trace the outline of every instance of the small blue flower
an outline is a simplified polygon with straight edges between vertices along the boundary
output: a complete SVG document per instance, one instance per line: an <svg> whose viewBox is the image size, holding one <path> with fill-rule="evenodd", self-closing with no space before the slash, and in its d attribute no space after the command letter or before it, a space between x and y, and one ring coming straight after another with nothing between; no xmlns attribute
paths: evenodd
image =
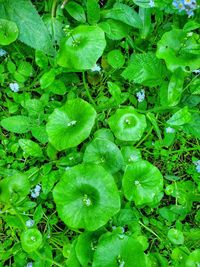
<svg viewBox="0 0 200 267"><path fill-rule="evenodd" d="M29 228L33 226L35 222L33 221L35 220L30 219L26 221L26 226Z"/></svg>
<svg viewBox="0 0 200 267"><path fill-rule="evenodd" d="M196 167L196 170L199 174L200 172L200 165L199 163Z"/></svg>
<svg viewBox="0 0 200 267"><path fill-rule="evenodd" d="M195 166L196 164L196 170L199 174L200 172L200 160L198 160L194 162L193 162Z"/></svg>
<svg viewBox="0 0 200 267"><path fill-rule="evenodd" d="M166 133L175 133L175 129L170 127L168 127L164 130L166 130Z"/></svg>
<svg viewBox="0 0 200 267"><path fill-rule="evenodd" d="M194 15L194 10L197 6L196 0L174 0L172 4L175 8L179 10L179 12L183 11L184 9L187 14L189 18L190 17Z"/></svg>
<svg viewBox="0 0 200 267"><path fill-rule="evenodd" d="M142 90L136 93L136 96L138 100L138 102L143 102L145 98L145 92L143 88Z"/></svg>
<svg viewBox="0 0 200 267"><path fill-rule="evenodd" d="M150 0L149 5L151 7L155 7L155 3L154 0Z"/></svg>
<svg viewBox="0 0 200 267"><path fill-rule="evenodd" d="M6 55L7 53L5 50L1 49L0 50L0 57L2 57Z"/></svg>
<svg viewBox="0 0 200 267"><path fill-rule="evenodd" d="M32 198L36 198L40 195L41 187L39 184L38 185L37 184L35 188L31 190L31 196Z"/></svg>
<svg viewBox="0 0 200 267"><path fill-rule="evenodd" d="M100 72L101 71L101 67L99 65L95 64L91 69L92 72Z"/></svg>
<svg viewBox="0 0 200 267"><path fill-rule="evenodd" d="M19 90L19 84L15 82L14 83L10 83L9 85L10 89L14 92L18 92Z"/></svg>

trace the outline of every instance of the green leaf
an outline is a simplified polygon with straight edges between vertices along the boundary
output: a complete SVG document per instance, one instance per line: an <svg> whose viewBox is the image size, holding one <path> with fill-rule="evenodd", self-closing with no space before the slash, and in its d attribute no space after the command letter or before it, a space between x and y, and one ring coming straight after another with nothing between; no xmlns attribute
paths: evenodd
<svg viewBox="0 0 200 267"><path fill-rule="evenodd" d="M29 253L34 251L38 249L41 246L42 242L42 235L39 230L35 229L29 229L22 232L22 233L20 237L21 243L23 250Z"/></svg>
<svg viewBox="0 0 200 267"><path fill-rule="evenodd" d="M156 118L154 114L150 112L148 112L146 116L147 116L147 117L150 121L151 122L156 133L159 139L162 140L161 132L157 122Z"/></svg>
<svg viewBox="0 0 200 267"><path fill-rule="evenodd" d="M94 138L99 138L108 140L112 142L114 142L114 137L110 129L104 128L102 128L98 130L94 133Z"/></svg>
<svg viewBox="0 0 200 267"><path fill-rule="evenodd" d="M192 117L191 113L189 111L187 106L185 106L185 107L176 112L167 122L169 124L175 126L179 126L189 123L191 121Z"/></svg>
<svg viewBox="0 0 200 267"><path fill-rule="evenodd" d="M183 71L181 71L183 70L179 68L175 70L171 77L169 82L167 96L168 104L169 106L173 106L177 105L180 101L183 89L184 78L185 76Z"/></svg>
<svg viewBox="0 0 200 267"><path fill-rule="evenodd" d="M185 263L185 267L193 267L198 266L200 257L200 249L195 249L197 250L192 251L188 257Z"/></svg>
<svg viewBox="0 0 200 267"><path fill-rule="evenodd" d="M121 51L117 49L113 50L112 50L108 53L107 58L109 64L115 69L120 68L124 65L125 61L125 59Z"/></svg>
<svg viewBox="0 0 200 267"><path fill-rule="evenodd" d="M97 25L105 32L107 37L112 40L119 40L123 39L123 38L128 36L130 29L131 28L127 25L119 21L113 20L114 19L109 19L107 20L102 22Z"/></svg>
<svg viewBox="0 0 200 267"><path fill-rule="evenodd" d="M191 83L190 88L190 90L192 94L196 95L200 95L200 79L196 79Z"/></svg>
<svg viewBox="0 0 200 267"><path fill-rule="evenodd" d="M185 123L182 127L183 131L194 136L195 137L200 139L200 126L199 128L200 122L200 115L197 113L193 113L192 116L192 118L190 122L186 124Z"/></svg>
<svg viewBox="0 0 200 267"><path fill-rule="evenodd" d="M50 91L55 94L60 95L65 95L68 90L66 87L64 82L60 80L54 80L51 84L47 89L47 91Z"/></svg>
<svg viewBox="0 0 200 267"><path fill-rule="evenodd" d="M38 66L43 69L47 68L48 66L48 60L47 56L41 51L37 50L35 52L35 61Z"/></svg>
<svg viewBox="0 0 200 267"><path fill-rule="evenodd" d="M33 126L35 127L31 127L31 132L34 138L35 138L40 142L43 144L46 144L48 141L48 136L46 130L47 129L43 126Z"/></svg>
<svg viewBox="0 0 200 267"><path fill-rule="evenodd" d="M65 8L70 15L71 16L76 20L80 22L80 23L84 23L86 22L86 18L84 10L82 6L75 2L72 2L72 1L66 4Z"/></svg>
<svg viewBox="0 0 200 267"><path fill-rule="evenodd" d="M18 66L18 69L17 69L20 74L26 77L30 77L32 75L33 69L31 64L25 61L21 61Z"/></svg>
<svg viewBox="0 0 200 267"><path fill-rule="evenodd" d="M83 160L83 162L88 163L92 163L103 166L105 170L106 170L112 173L115 173L122 169L123 163L123 158L121 153L118 147L112 142L108 140L104 139L96 138L96 139L91 142L91 143L87 145L84 155Z"/></svg>
<svg viewBox="0 0 200 267"><path fill-rule="evenodd" d="M125 141L131 141L135 142L141 139L141 138L146 127L146 119L144 115L140 114L139 114L131 107L125 107L127 108L117 110L114 115L113 115L108 119L108 123L115 136L120 140Z"/></svg>
<svg viewBox="0 0 200 267"><path fill-rule="evenodd" d="M150 34L152 32L153 26L152 28L151 17L151 9L144 8L140 7L139 10L139 15L142 22L142 28L140 30L140 35L142 39L146 39Z"/></svg>
<svg viewBox="0 0 200 267"><path fill-rule="evenodd" d="M81 164L69 169L55 187L53 191L53 195L59 216L65 223L68 227L77 229L78 228L82 228L90 231L94 231L107 223L110 218L120 210L120 199L118 191L113 178L103 167L91 164Z"/></svg>
<svg viewBox="0 0 200 267"><path fill-rule="evenodd" d="M6 203L10 202L16 205L22 201L27 196L30 191L30 184L28 179L27 176L19 172L15 171L13 173L9 175L5 178L0 181L0 202Z"/></svg>
<svg viewBox="0 0 200 267"><path fill-rule="evenodd" d="M0 45L8 45L15 41L17 39L19 31L15 22L4 19L0 19Z"/></svg>
<svg viewBox="0 0 200 267"><path fill-rule="evenodd" d="M196 48L198 36L197 34L193 34L192 36L188 37L186 32L182 30L178 29L174 29L170 31L165 33L164 33L160 41L158 42L156 56L161 59L164 59L166 63L168 69L173 72L177 69L180 68L184 71L189 71L197 69L200 67L200 61L199 52L200 47Z"/></svg>
<svg viewBox="0 0 200 267"><path fill-rule="evenodd" d="M25 153L27 156L38 157L43 157L43 153L41 147L36 143L28 139L19 139L19 141L18 142L21 148Z"/></svg>
<svg viewBox="0 0 200 267"><path fill-rule="evenodd" d="M1 121L1 126L7 130L15 133L24 133L28 132L31 128L31 121L28 117L19 115L17 115L15 116L9 117L2 120Z"/></svg>
<svg viewBox="0 0 200 267"><path fill-rule="evenodd" d="M184 243L184 238L183 234L180 230L172 228L172 229L169 230L167 236L170 241L174 244L176 245L180 245Z"/></svg>
<svg viewBox="0 0 200 267"><path fill-rule="evenodd" d="M120 3L116 3L111 10L107 11L106 12L104 15L105 18L110 18L116 20L118 20L130 26L137 28L141 28L142 26L142 22L139 16L135 10L127 5Z"/></svg>
<svg viewBox="0 0 200 267"><path fill-rule="evenodd" d="M77 257L82 266L89 266L93 259L93 255L96 248L96 245L100 236L101 231L97 231L93 232L85 232L79 235L76 246L75 248Z"/></svg>
<svg viewBox="0 0 200 267"><path fill-rule="evenodd" d="M98 3L100 1L96 0L87 0L87 19L88 23L92 25L97 23L100 19L100 7Z"/></svg>
<svg viewBox="0 0 200 267"><path fill-rule="evenodd" d="M131 146L124 146L121 148L121 152L122 154L126 165L131 164L136 161L141 160L142 158L140 150L137 149Z"/></svg>
<svg viewBox="0 0 200 267"><path fill-rule="evenodd" d="M41 116L42 113L43 115L44 109L43 104L41 100L37 99L28 99L24 101L26 102L25 103L24 107L26 108L28 112L30 117L32 117L37 118Z"/></svg>
<svg viewBox="0 0 200 267"><path fill-rule="evenodd" d="M115 83L111 82L106 83L108 84L108 90L110 94L111 94L117 103L120 103L121 99L121 90L119 86Z"/></svg>
<svg viewBox="0 0 200 267"><path fill-rule="evenodd" d="M122 73L123 78L146 86L153 87L161 84L163 80L164 76L164 68L160 60L157 59L154 53L150 52L146 53L140 54L132 54L128 66Z"/></svg>
<svg viewBox="0 0 200 267"><path fill-rule="evenodd" d="M101 266L108 267L122 266L147 267L148 265L146 259L146 255L145 255L139 242L135 240L135 237L128 236L122 233L119 233L115 232L103 234L100 239L98 243L97 249L95 250L93 263L93 267L103 267Z"/></svg>
<svg viewBox="0 0 200 267"><path fill-rule="evenodd" d="M27 0L21 0L15 1L11 0L7 0L3 5L6 12L7 18L11 20L16 23L18 28L19 28L19 40L32 47L43 52L51 55L55 53L54 52L49 34L41 18L32 4L31 1Z"/></svg>
<svg viewBox="0 0 200 267"><path fill-rule="evenodd" d="M40 79L40 84L42 89L44 89L48 87L54 82L55 78L55 73L54 69L53 69L49 70L50 71L44 73Z"/></svg>
<svg viewBox="0 0 200 267"><path fill-rule="evenodd" d="M142 160L141 161L137 161L130 165L128 165L125 171L123 179L123 186L125 197L130 201L134 201L136 206L147 205L151 206L158 203L162 197L163 182L163 178L162 175L158 169L150 163L146 161Z"/></svg>
<svg viewBox="0 0 200 267"><path fill-rule="evenodd" d="M58 181L59 177L59 173L57 171L53 171L47 174L42 177L42 190L45 195L47 195L53 188L55 183Z"/></svg>
<svg viewBox="0 0 200 267"><path fill-rule="evenodd" d="M90 69L95 65L97 61L102 55L106 45L106 41L105 39L104 32L97 26L80 25L71 31L68 35L68 37L64 38L60 45L60 49L58 53L58 57L57 62L60 66L67 68L74 69L74 71L79 71L83 70Z"/></svg>
<svg viewBox="0 0 200 267"><path fill-rule="evenodd" d="M95 121L96 113L94 109L90 104L85 101L81 99L76 99L72 100L69 100L65 105L58 109L55 109L53 113L49 117L48 122L46 128L50 143L58 150L62 150L70 147L74 147L78 145L82 142L89 137L91 131Z"/></svg>

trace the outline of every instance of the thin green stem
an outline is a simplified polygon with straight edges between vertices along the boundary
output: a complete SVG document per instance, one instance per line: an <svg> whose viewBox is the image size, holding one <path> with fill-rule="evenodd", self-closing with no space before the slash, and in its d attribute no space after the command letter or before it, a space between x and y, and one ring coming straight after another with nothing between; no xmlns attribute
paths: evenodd
<svg viewBox="0 0 200 267"><path fill-rule="evenodd" d="M37 251L35 251L35 254L41 259L45 261L47 261L51 263L53 266L53 264L60 267L62 267L64 266L55 261L49 258L45 257L44 257Z"/></svg>
<svg viewBox="0 0 200 267"><path fill-rule="evenodd" d="M176 150L174 151L170 151L169 154L178 153L182 152L180 153L184 152L196 150L200 150L200 146L197 146L197 147L185 149Z"/></svg>
<svg viewBox="0 0 200 267"><path fill-rule="evenodd" d="M163 240L151 229L147 226L145 225L140 221L139 220L139 224L143 226L146 230L150 232L154 235L161 241Z"/></svg>
<svg viewBox="0 0 200 267"><path fill-rule="evenodd" d="M18 217L22 224L25 229L27 229L26 225L23 218L22 217L14 206L12 206L12 207L15 212L17 217Z"/></svg>
<svg viewBox="0 0 200 267"><path fill-rule="evenodd" d="M144 137L136 146L136 148L142 144L140 143L143 143L151 133L153 129L153 125L148 132Z"/></svg>
<svg viewBox="0 0 200 267"><path fill-rule="evenodd" d="M96 107L96 104L93 99L90 93L90 92L87 82L86 81L85 74L83 71L82 76L84 88L88 97L89 100L91 104L95 107Z"/></svg>
<svg viewBox="0 0 200 267"><path fill-rule="evenodd" d="M51 16L52 18L56 17L57 1L58 0L53 0L51 11Z"/></svg>

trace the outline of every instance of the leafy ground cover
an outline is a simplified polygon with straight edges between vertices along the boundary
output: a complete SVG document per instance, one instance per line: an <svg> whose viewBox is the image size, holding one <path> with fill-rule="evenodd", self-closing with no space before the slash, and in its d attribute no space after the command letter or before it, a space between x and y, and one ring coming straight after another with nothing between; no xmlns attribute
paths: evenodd
<svg viewBox="0 0 200 267"><path fill-rule="evenodd" d="M0 195L0 266L27 267L47 267L54 266L85 267L89 266L98 267L200 267L200 213L199 209L200 197L200 46L200 2L193 0L128 0L124 1L108 0L61 1L55 0L38 1L22 0L0 0Z"/></svg>

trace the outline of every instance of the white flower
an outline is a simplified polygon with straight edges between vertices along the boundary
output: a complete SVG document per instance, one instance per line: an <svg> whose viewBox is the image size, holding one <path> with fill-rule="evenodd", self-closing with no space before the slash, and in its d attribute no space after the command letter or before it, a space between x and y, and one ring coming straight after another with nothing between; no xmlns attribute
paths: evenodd
<svg viewBox="0 0 200 267"><path fill-rule="evenodd" d="M29 228L33 226L35 222L33 221L35 220L30 219L26 221L26 226Z"/></svg>
<svg viewBox="0 0 200 267"><path fill-rule="evenodd" d="M7 53L5 50L1 49L0 50L0 57L5 56Z"/></svg>
<svg viewBox="0 0 200 267"><path fill-rule="evenodd" d="M200 74L200 69L198 69L196 70L191 71L196 74Z"/></svg>
<svg viewBox="0 0 200 267"><path fill-rule="evenodd" d="M125 261L121 261L119 267L124 267L125 265Z"/></svg>
<svg viewBox="0 0 200 267"><path fill-rule="evenodd" d="M193 34L193 32L189 32L188 34L187 32L187 37L191 37Z"/></svg>
<svg viewBox="0 0 200 267"><path fill-rule="evenodd" d="M149 5L150 7L154 7L155 5L155 4L154 0L150 0Z"/></svg>
<svg viewBox="0 0 200 267"><path fill-rule="evenodd" d="M145 97L145 92L143 88L142 90L136 93L136 96L138 100L138 102L140 102L144 101Z"/></svg>
<svg viewBox="0 0 200 267"><path fill-rule="evenodd" d="M66 125L68 126L72 126L76 125L77 121L75 120L71 121Z"/></svg>
<svg viewBox="0 0 200 267"><path fill-rule="evenodd" d="M19 84L15 82L14 83L10 83L9 85L10 89L14 92L18 92L19 90Z"/></svg>
<svg viewBox="0 0 200 267"><path fill-rule="evenodd" d="M39 195L41 190L41 186L40 185L36 185L36 187L35 188L31 190L31 197L33 198L37 198Z"/></svg>
<svg viewBox="0 0 200 267"><path fill-rule="evenodd" d="M33 267L33 263L32 262L28 262L26 266L27 267Z"/></svg>
<svg viewBox="0 0 200 267"><path fill-rule="evenodd" d="M175 129L170 127L168 127L164 130L166 130L166 133L174 133L175 131Z"/></svg>
<svg viewBox="0 0 200 267"><path fill-rule="evenodd" d="M136 155L131 155L128 160L129 162L133 162L137 160L138 158L138 156Z"/></svg>
<svg viewBox="0 0 200 267"><path fill-rule="evenodd" d="M91 69L92 72L100 72L101 71L101 67L99 65L95 64Z"/></svg>

